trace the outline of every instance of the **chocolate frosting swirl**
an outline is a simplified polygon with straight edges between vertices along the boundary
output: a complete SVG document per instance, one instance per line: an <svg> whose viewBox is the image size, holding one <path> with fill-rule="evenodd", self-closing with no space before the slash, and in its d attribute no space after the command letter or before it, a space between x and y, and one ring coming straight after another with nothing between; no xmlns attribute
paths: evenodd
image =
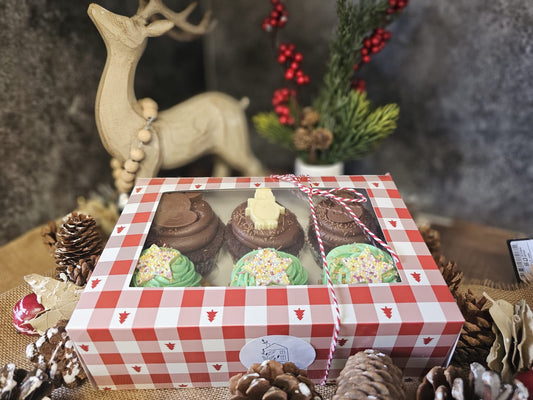
<svg viewBox="0 0 533 400"><path fill-rule="evenodd" d="M161 246L166 245L177 249L184 253L190 252L205 247L211 242L216 234L221 220L216 216L208 203L202 199L200 195L194 196L184 193L174 192L165 194L156 215L152 226L151 239L155 243Z"/></svg>
<svg viewBox="0 0 533 400"><path fill-rule="evenodd" d="M260 248L269 247L281 250L288 248L294 244L299 236L301 228L294 213L287 209L284 214L279 215L277 228L273 229L255 229L254 224L250 217L245 215L245 210L247 206L246 201L235 208L231 216L230 221L232 232L236 238L250 248Z"/></svg>

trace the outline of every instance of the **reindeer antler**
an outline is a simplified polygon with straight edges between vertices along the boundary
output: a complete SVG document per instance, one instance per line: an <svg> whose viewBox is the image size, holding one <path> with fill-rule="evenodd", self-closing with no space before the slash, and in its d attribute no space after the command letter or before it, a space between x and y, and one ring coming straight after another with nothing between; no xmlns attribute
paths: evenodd
<svg viewBox="0 0 533 400"><path fill-rule="evenodd" d="M211 10L206 11L200 22L196 25L191 23L187 20L189 16L198 4L194 1L181 12L174 12L163 4L162 0L139 0L139 6L136 15L146 21L157 19L159 15L174 23L179 30L174 29L166 33L175 40L184 41L191 40L212 30L216 26L216 21L211 21Z"/></svg>

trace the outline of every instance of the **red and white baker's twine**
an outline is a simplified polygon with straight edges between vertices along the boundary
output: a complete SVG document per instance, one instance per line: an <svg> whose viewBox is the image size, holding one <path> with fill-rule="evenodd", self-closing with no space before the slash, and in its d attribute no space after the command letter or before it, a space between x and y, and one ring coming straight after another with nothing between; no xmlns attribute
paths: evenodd
<svg viewBox="0 0 533 400"><path fill-rule="evenodd" d="M301 191L307 194L314 227L324 268L326 273L328 289L331 297L335 312L335 321L334 330L330 347L327 363L321 385L325 385L329 373L334 352L337 346L341 320L339 304L327 265L326 256L318 224L313 201L313 195L329 198L342 205L362 230L391 254L395 262L400 262L397 254L383 241L362 223L347 203L363 203L367 201L366 197L352 188L343 187L326 190L313 187L310 183L310 177L307 175L297 176L293 174L287 174L285 175L271 175L271 178L292 183L296 185ZM357 198L344 198L333 194L338 191L347 191L354 194Z"/></svg>

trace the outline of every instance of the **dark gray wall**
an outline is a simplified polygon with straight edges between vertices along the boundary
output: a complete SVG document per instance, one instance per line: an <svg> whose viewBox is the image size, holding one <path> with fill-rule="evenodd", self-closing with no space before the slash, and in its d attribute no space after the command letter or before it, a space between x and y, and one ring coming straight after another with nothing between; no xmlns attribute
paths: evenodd
<svg viewBox="0 0 533 400"><path fill-rule="evenodd" d="M533 207L529 198L533 181L531 127L533 123L533 2L526 0L462 0L452 1L412 0L403 15L392 27L394 36L388 46L363 72L368 82L369 96L378 103L398 101L402 109L398 131L371 157L348 165L348 173L391 173L402 193L418 210L452 216L531 233ZM64 214L73 208L79 195L86 196L100 185L111 183L109 158L100 142L94 121L93 108L99 77L105 61L104 45L86 13L88 1L49 0L40 2L0 1L0 183L1 192L0 244L47 220ZM261 20L270 10L269 1L226 0L206 1L214 10L219 25L205 42L179 44L166 38L152 39L139 68L136 84L137 97L151 96L165 108L207 87L250 98L249 116L259 111L269 109L272 90L281 84L280 74L267 38L260 29ZM303 97L311 98L323 72L328 40L336 20L333 1L307 0L287 0L291 17L282 37L295 43L305 56L304 66L313 82ZM252 133L253 146L266 165L277 170L289 170L292 165L291 155L280 151ZM132 15L136 8L136 1L105 0L99 3L116 12ZM178 10L186 1L167 1L170 6ZM207 80L204 84L204 64Z"/></svg>

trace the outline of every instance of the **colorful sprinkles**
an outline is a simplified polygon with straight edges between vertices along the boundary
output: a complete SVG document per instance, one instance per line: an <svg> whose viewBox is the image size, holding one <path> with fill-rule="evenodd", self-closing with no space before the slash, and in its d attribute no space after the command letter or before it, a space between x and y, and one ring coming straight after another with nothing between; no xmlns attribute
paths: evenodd
<svg viewBox="0 0 533 400"><path fill-rule="evenodd" d="M142 254L138 261L137 268L138 272L136 280L136 284L140 286L144 283L152 279L157 276L162 276L166 278L170 281L173 281L172 271L170 266L177 257L181 257L181 253L177 250L172 248L160 247L154 244Z"/></svg>
<svg viewBox="0 0 533 400"><path fill-rule="evenodd" d="M254 276L257 286L276 285L289 285L290 281L286 271L293 261L289 258L284 258L279 256L273 249L266 248L260 250L248 259L244 260L245 262L240 273L248 273Z"/></svg>

